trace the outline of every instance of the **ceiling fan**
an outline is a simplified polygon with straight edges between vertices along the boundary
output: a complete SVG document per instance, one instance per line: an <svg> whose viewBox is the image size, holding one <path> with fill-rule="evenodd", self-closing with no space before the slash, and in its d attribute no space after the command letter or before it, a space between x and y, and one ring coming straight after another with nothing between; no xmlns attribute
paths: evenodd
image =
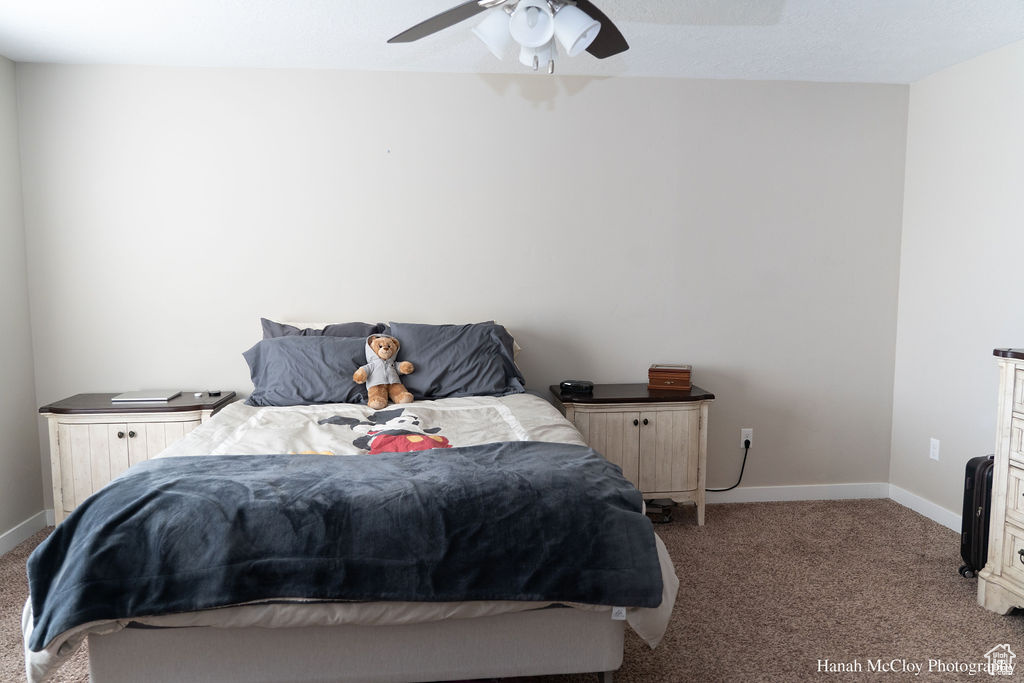
<svg viewBox="0 0 1024 683"><path fill-rule="evenodd" d="M417 24L389 39L387 43L403 43L412 42L447 28L487 10L492 11L473 31L497 57L501 58L508 46L517 43L520 48L520 62L537 70L540 64L547 63L548 73L552 73L558 42L571 57L584 50L600 60L626 51L629 46L622 34L606 15L589 0L468 0Z"/></svg>

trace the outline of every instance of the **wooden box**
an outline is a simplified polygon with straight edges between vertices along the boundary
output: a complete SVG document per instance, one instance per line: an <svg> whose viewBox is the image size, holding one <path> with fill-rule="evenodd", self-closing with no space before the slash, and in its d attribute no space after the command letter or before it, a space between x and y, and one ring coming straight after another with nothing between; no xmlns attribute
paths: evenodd
<svg viewBox="0 0 1024 683"><path fill-rule="evenodd" d="M663 390L690 391L692 386L691 381L691 375L692 369L691 365L675 364L654 364L649 367L649 376L648 389Z"/></svg>

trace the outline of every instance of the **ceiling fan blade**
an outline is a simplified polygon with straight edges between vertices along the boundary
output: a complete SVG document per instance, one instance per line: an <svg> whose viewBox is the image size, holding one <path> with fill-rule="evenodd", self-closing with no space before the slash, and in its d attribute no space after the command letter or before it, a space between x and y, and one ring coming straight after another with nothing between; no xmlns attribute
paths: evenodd
<svg viewBox="0 0 1024 683"><path fill-rule="evenodd" d="M475 0L470 0L436 15L396 35L387 41L387 43L403 43L412 42L461 22L487 9Z"/></svg>
<svg viewBox="0 0 1024 683"><path fill-rule="evenodd" d="M603 12L596 7L590 0L576 0L576 6L601 24L601 28L593 42L586 48L587 52L600 60L620 53L629 49L629 45L620 31Z"/></svg>

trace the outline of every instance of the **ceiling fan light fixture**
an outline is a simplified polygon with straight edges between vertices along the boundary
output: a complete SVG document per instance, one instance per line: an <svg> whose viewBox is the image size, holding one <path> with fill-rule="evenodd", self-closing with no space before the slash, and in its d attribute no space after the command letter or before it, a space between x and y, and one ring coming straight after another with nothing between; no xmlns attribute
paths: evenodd
<svg viewBox="0 0 1024 683"><path fill-rule="evenodd" d="M509 30L513 39L525 48L539 48L550 42L554 34L555 28L554 14L551 7L546 0L520 0L513 11L509 20Z"/></svg>
<svg viewBox="0 0 1024 683"><path fill-rule="evenodd" d="M597 36L602 25L576 6L570 5L565 5L554 15L554 32L568 55L574 57L586 50Z"/></svg>
<svg viewBox="0 0 1024 683"><path fill-rule="evenodd" d="M472 29L472 33L481 40L493 55L499 59L503 59L508 53L513 41L510 31L509 16L500 6L487 11L485 17L477 26Z"/></svg>
<svg viewBox="0 0 1024 683"><path fill-rule="evenodd" d="M389 39L388 43L410 43L438 32L484 12L491 11L472 31L497 58L502 59L515 41L520 49L519 59L523 64L538 71L545 61L549 75L554 72L554 59L559 41L569 56L575 56L585 51L598 59L605 59L628 50L629 45L615 24L590 0L462 0L458 4L403 31Z"/></svg>

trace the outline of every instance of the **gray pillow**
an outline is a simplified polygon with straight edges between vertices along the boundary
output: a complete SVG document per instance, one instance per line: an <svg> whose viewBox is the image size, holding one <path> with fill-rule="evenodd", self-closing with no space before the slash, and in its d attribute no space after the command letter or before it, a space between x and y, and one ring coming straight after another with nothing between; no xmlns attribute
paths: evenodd
<svg viewBox="0 0 1024 683"><path fill-rule="evenodd" d="M380 334L385 328L383 323L370 324L361 322L350 322L329 324L323 328L300 328L261 317L261 323L264 339L276 338L287 336L322 336L345 337L360 337L364 339L373 334Z"/></svg>
<svg viewBox="0 0 1024 683"><path fill-rule="evenodd" d="M303 336L284 336L260 341L242 354L249 366L254 390L245 403L254 406L283 406L328 403L366 403L366 389L351 379L356 369L365 363L365 337Z"/></svg>
<svg viewBox="0 0 1024 683"><path fill-rule="evenodd" d="M513 357L513 340L503 326L491 322L461 325L431 325L391 322L390 333L400 341L399 360L408 360L414 364L415 372L401 377L403 383L416 399L430 399L479 395L498 396L525 392L523 376L515 364Z"/></svg>

